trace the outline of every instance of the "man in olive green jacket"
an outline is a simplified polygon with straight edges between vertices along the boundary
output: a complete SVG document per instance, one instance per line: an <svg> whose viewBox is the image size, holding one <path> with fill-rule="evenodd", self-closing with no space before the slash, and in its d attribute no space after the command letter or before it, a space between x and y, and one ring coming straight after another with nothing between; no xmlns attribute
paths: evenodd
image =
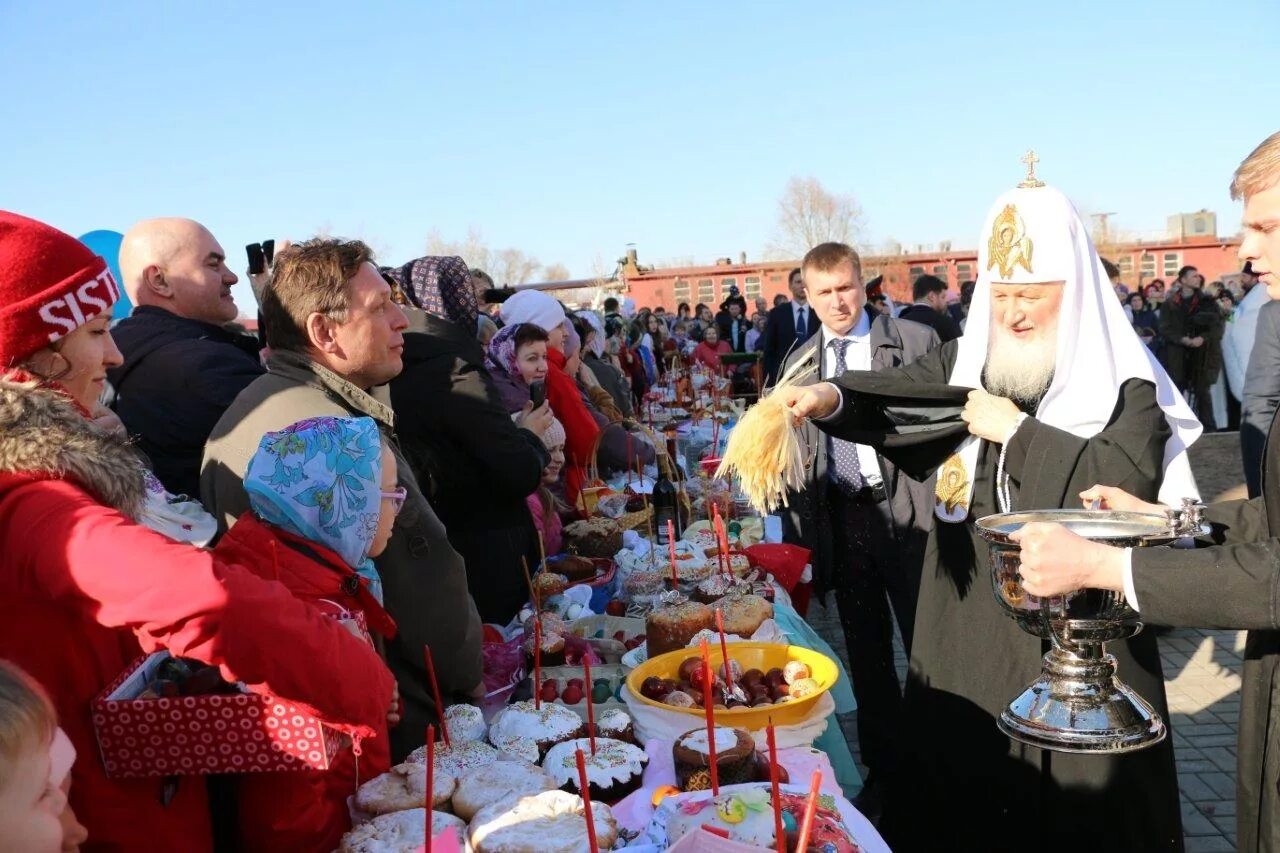
<svg viewBox="0 0 1280 853"><path fill-rule="evenodd" d="M426 724L440 720L425 671L423 646L430 646L445 703L456 697L476 695L482 688L480 619L469 593L463 560L448 542L445 529L430 506L394 438L392 409L370 393L400 372L406 316L390 299L390 289L371 261L371 253L362 243L318 239L292 246L277 256L272 282L262 296L262 318L270 350L266 374L247 386L221 418L206 445L201 475L201 499L224 531L250 506L241 480L263 435L307 418L329 416L374 418L397 459L399 485L408 491L386 550L375 560L388 610L398 624L398 634L386 646L387 662L397 679L402 702L402 721L391 730L391 753L396 762L422 743ZM298 661L299 666L325 665L324 661Z"/></svg>

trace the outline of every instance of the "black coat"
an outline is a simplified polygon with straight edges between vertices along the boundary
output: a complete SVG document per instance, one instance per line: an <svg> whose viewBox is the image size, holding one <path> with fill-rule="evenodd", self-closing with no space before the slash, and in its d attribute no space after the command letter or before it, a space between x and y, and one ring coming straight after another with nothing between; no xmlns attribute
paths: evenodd
<svg viewBox="0 0 1280 853"><path fill-rule="evenodd" d="M900 319L913 321L931 327L938 335L942 343L961 337L961 331L958 324L949 313L939 313L928 305L917 303L904 307L898 315Z"/></svg>
<svg viewBox="0 0 1280 853"><path fill-rule="evenodd" d="M124 363L108 372L114 409L141 450L149 457L156 477L171 493L199 497L199 478L205 443L221 416L244 388L266 372L259 360L257 339L219 326L183 318L159 307L141 306L111 329L113 338L124 357Z"/></svg>
<svg viewBox="0 0 1280 853"><path fill-rule="evenodd" d="M1135 753L1116 756L1051 753L1014 742L998 730L995 717L1036 678L1047 643L1025 632L1000 609L993 590L989 550L972 525L937 522L927 542L903 711L903 752L886 800L882 831L895 852L938 850L938 827L943 827L952 850L1020 851L1032 846L1043 851L1179 851L1183 846L1177 780L1171 739ZM1029 416L1008 443L1005 460L1014 510L1079 507L1079 492L1097 483L1117 486L1154 501L1161 480L1164 447L1170 431L1151 383L1132 378L1121 387L1110 423L1092 438L1081 438ZM1127 641L1108 644L1107 651L1118 660L1118 676L1169 720L1160 655L1153 633L1146 631ZM819 426L837 437L857 439L883 421L882 411L856 397L857 372L833 380L845 399L840 415ZM881 379L901 381L904 397L912 384L938 386L947 383L959 347L953 340L908 366L875 374ZM973 474L971 519L996 512L995 471L1000 448L984 441Z"/></svg>
<svg viewBox="0 0 1280 853"><path fill-rule="evenodd" d="M537 563L536 536L525 498L536 490L549 457L540 437L515 425L503 405L492 379L483 366L483 351L473 335L455 324L417 311L407 311L412 324L405 336L404 369L390 384L391 401L396 417L396 433L410 465L446 529L450 541L465 560L470 591L483 621L506 624L528 597L520 559L529 559L531 570Z"/></svg>
<svg viewBox="0 0 1280 853"><path fill-rule="evenodd" d="M600 384L608 393L618 407L623 416L628 418L633 416L633 407L631 391L624 378L621 370L611 363L596 356L593 352L588 351L583 354L582 361L592 372Z"/></svg>
<svg viewBox="0 0 1280 853"><path fill-rule="evenodd" d="M770 309L762 339L763 363L766 384L773 385L779 374L779 369L797 344L794 303L788 302ZM810 306L806 305L806 333L800 344L810 339L821 324Z"/></svg>
<svg viewBox="0 0 1280 853"><path fill-rule="evenodd" d="M723 321L718 323L718 328L720 339L728 342L735 353L742 353L747 352L746 343L746 334L752 328L752 324L742 316L735 321L726 311Z"/></svg>
<svg viewBox="0 0 1280 853"><path fill-rule="evenodd" d="M1160 548L1134 550L1132 558L1133 584L1142 616L1160 624L1227 629L1250 629L1245 649L1238 729L1236 792L1238 848L1243 853L1278 853L1280 849L1280 709L1272 700L1280 686L1280 465L1275 456L1280 447L1280 419L1272 418L1263 456L1262 497L1209 505L1205 515L1213 527L1212 542L1219 547L1185 550Z"/></svg>
<svg viewBox="0 0 1280 853"><path fill-rule="evenodd" d="M782 515L785 541L801 544L813 550L814 586L820 600L836 584L831 574L834 563L827 484L827 443L821 432L809 421L802 425L804 447L811 448L805 490L789 494L789 505ZM912 575L917 586L928 534L933 524L933 478L923 482L910 479L890 462L881 457L881 475L889 495L887 521L900 548L900 565ZM873 370L878 371L910 363L938 345L937 335L927 328L908 322L900 322L883 314L872 319L870 338ZM818 358L824 335L819 331L789 356L782 366L784 370L796 364ZM820 361L818 371L805 379L802 384L812 384L823 380Z"/></svg>

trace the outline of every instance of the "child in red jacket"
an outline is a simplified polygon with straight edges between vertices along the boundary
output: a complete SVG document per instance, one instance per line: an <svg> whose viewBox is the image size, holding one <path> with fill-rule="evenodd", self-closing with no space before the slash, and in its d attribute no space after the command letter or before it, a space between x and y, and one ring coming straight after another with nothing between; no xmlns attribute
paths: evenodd
<svg viewBox="0 0 1280 853"><path fill-rule="evenodd" d="M384 550L397 512L405 499L405 490L397 485L395 461L371 417L306 419L278 432L266 434L243 479L251 507L217 544L216 552L284 585L296 596L367 640L370 632L390 638L396 626L381 604L381 587L372 559ZM371 738L353 737L352 749L343 750L327 771L300 771L244 775L239 781L239 825L242 850L333 850L350 826L347 799L361 782L389 770L387 725L381 725ZM365 673L351 672L350 690L364 690ZM392 710L388 722L398 721Z"/></svg>

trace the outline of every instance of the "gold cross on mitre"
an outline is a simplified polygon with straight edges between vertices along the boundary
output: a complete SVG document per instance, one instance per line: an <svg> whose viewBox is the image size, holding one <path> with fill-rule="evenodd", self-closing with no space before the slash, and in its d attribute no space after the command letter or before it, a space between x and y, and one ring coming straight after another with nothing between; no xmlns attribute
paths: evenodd
<svg viewBox="0 0 1280 853"><path fill-rule="evenodd" d="M1039 159L1034 150L1029 149L1020 160L1027 166L1027 175L1025 179L1017 185L1020 188L1036 188L1045 186L1045 183L1037 178L1035 174L1035 166Z"/></svg>

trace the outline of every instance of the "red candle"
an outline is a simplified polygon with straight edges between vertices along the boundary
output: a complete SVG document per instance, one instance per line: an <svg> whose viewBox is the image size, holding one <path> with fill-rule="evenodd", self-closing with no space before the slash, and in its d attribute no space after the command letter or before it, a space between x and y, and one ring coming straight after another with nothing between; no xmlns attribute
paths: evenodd
<svg viewBox="0 0 1280 853"><path fill-rule="evenodd" d="M593 682L592 682L589 658L584 655L583 660L585 687L584 693L587 706L587 718L590 746L592 755L596 754L595 728L592 695Z"/></svg>
<svg viewBox="0 0 1280 853"><path fill-rule="evenodd" d="M579 748L576 752L576 759L579 777L580 790L583 801L590 853L598 853L598 845L592 812L592 808L589 790L589 782L586 770L584 753Z"/></svg>
<svg viewBox="0 0 1280 853"><path fill-rule="evenodd" d="M796 850L803 851L808 849L808 841L811 831L812 824L816 810L822 774L821 770L815 770L811 778L810 788L799 829Z"/></svg>
<svg viewBox="0 0 1280 853"><path fill-rule="evenodd" d="M718 504L717 502L712 502L712 509L713 515L712 522L712 526L717 542L717 558L719 569L722 574L728 574L729 570L729 564L726 541L721 539L720 534L722 524Z"/></svg>
<svg viewBox="0 0 1280 853"><path fill-rule="evenodd" d="M703 668L703 685L704 707L708 738L708 752L710 775L713 796L718 796L719 790L718 768L715 744L714 700L712 694L712 671L709 660L709 648L705 635L701 641L700 646Z"/></svg>
<svg viewBox="0 0 1280 853"><path fill-rule="evenodd" d="M535 640L534 655L534 681L533 688L535 708L540 710L540 699L542 679L541 676L541 652L542 638L540 616L535 616L534 627Z"/></svg>
<svg viewBox="0 0 1280 853"><path fill-rule="evenodd" d="M716 624L719 635L722 652L722 663L725 683L727 687L733 684L733 680L731 674L730 660L727 650L727 643L724 630L722 609L717 607L715 611Z"/></svg>
<svg viewBox="0 0 1280 853"><path fill-rule="evenodd" d="M627 479L627 485L630 486L633 466L633 440L631 432L627 432L626 441L626 457Z"/></svg>
<svg viewBox="0 0 1280 853"><path fill-rule="evenodd" d="M776 845L778 853L787 853L785 834L781 808L779 776L775 731L771 716L766 727L768 753L770 765L770 779L772 799L775 821L775 831Z"/></svg>
<svg viewBox="0 0 1280 853"><path fill-rule="evenodd" d="M439 719L443 720L445 709L433 661L432 653L429 646L424 646L424 658L431 685ZM441 731L445 745L450 746L449 734L446 726L442 726Z"/></svg>
<svg viewBox="0 0 1280 853"><path fill-rule="evenodd" d="M432 849L432 829L434 769L434 752L435 728L433 724L429 724L426 733L426 784L425 817L425 850L430 853Z"/></svg>
<svg viewBox="0 0 1280 853"><path fill-rule="evenodd" d="M673 589L677 589L679 584L676 555L674 528L674 524L672 520L668 520L666 524L669 547L669 552L672 586Z"/></svg>

